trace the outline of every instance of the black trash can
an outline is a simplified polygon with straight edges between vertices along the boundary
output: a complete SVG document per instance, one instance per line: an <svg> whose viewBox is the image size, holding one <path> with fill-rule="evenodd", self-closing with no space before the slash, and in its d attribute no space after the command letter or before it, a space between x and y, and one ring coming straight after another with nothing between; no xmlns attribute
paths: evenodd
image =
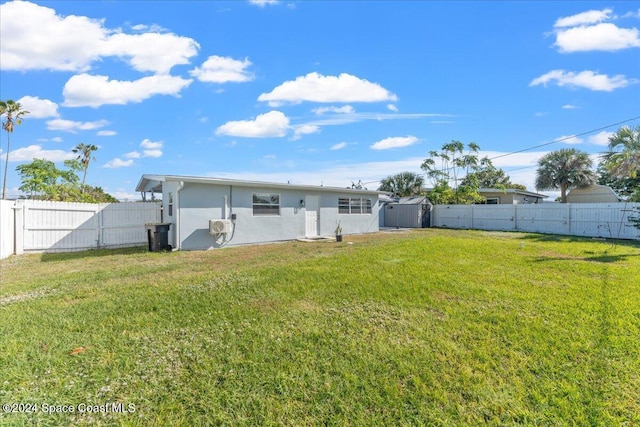
<svg viewBox="0 0 640 427"><path fill-rule="evenodd" d="M148 241L148 245L149 251L156 252L165 251L169 251L172 249L168 242L168 235L171 223L146 223L145 226L147 233Z"/></svg>

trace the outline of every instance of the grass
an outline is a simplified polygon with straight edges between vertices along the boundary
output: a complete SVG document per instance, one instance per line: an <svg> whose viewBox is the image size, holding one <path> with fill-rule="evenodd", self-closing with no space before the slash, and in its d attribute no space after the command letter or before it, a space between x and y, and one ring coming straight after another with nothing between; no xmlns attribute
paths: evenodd
<svg viewBox="0 0 640 427"><path fill-rule="evenodd" d="M345 237L345 243L290 243L233 248L204 252L149 253L139 249L20 256L0 261L0 403L22 402L40 405L37 413L0 413L0 425L187 425L492 425L595 426L640 425L640 244L632 242L611 242L529 234L426 229L408 232ZM41 409L70 404L75 413L47 414ZM108 412L79 412L80 405L107 405ZM113 412L112 402L135 412Z"/></svg>

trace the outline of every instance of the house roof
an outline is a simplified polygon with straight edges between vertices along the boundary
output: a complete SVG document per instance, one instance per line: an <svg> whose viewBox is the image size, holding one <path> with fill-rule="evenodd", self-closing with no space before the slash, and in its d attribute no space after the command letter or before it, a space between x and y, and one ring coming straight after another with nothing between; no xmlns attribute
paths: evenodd
<svg viewBox="0 0 640 427"><path fill-rule="evenodd" d="M396 201L398 204L409 205L413 205L430 204L430 201L424 196L414 196L410 197L402 197Z"/></svg>
<svg viewBox="0 0 640 427"><path fill-rule="evenodd" d="M497 193L516 194L525 196L541 198L545 198L550 197L543 194L516 189L510 189L488 188L481 188L477 191L481 194L486 193Z"/></svg>
<svg viewBox="0 0 640 427"><path fill-rule="evenodd" d="M595 197L600 196L610 196L615 197L618 201L622 201L625 199L616 193L614 189L609 186L597 184L593 184L587 187L577 188L571 189L567 195L567 198L573 194L574 196L578 195L582 195Z"/></svg>
<svg viewBox="0 0 640 427"><path fill-rule="evenodd" d="M351 193L358 194L375 195L386 194L385 192L370 190L359 190L348 188L333 187L279 183L255 181L241 180L210 177L203 177L172 175L162 175L144 174L135 188L137 192L162 192L162 183L169 182L184 182L215 185L230 185L242 187L258 187L274 189L286 189L309 190L329 192Z"/></svg>

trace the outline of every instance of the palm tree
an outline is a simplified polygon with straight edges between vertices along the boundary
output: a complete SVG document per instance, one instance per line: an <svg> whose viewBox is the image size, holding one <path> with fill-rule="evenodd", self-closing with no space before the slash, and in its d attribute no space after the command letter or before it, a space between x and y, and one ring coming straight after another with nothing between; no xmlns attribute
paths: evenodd
<svg viewBox="0 0 640 427"><path fill-rule="evenodd" d="M596 176L592 169L593 163L588 153L574 149L562 149L548 153L539 160L538 165L536 181L536 188L539 190L545 190L560 189L561 193L561 202L566 204L566 196L569 189L588 186L596 182Z"/></svg>
<svg viewBox="0 0 640 427"><path fill-rule="evenodd" d="M421 193L424 183L424 179L422 176L412 172L402 172L395 175L387 177L381 180L381 185L378 190L381 191L385 191L393 193L397 197L417 196Z"/></svg>
<svg viewBox="0 0 640 427"><path fill-rule="evenodd" d="M78 154L76 160L80 161L83 167L84 172L83 175L81 191L83 191L85 183L86 176L90 161L96 159L92 155L93 151L97 151L98 147L92 144L79 143L72 151L74 154Z"/></svg>
<svg viewBox="0 0 640 427"><path fill-rule="evenodd" d="M610 174L618 178L636 178L640 173L640 124L635 129L625 126L621 127L616 133L609 138L609 152L604 155L604 166Z"/></svg>
<svg viewBox="0 0 640 427"><path fill-rule="evenodd" d="M6 101L0 101L0 117L4 116L5 118L4 122L2 122L2 127L7 133L7 148L3 181L2 200L6 200L6 195L7 173L9 156L10 146L10 136L13 132L14 128L14 124L20 125L22 122L22 116L30 112L23 110L21 104L13 101L14 100L8 100Z"/></svg>

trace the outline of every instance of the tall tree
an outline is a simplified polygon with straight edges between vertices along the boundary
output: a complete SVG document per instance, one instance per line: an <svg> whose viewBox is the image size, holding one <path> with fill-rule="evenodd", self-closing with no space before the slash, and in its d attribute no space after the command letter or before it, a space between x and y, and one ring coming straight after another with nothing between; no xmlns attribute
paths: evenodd
<svg viewBox="0 0 640 427"><path fill-rule="evenodd" d="M44 159L33 159L32 163L22 164L16 167L16 169L21 177L22 184L19 188L19 190L27 193L29 198L46 198L46 196L56 184L61 175L61 171L56 168L54 162Z"/></svg>
<svg viewBox="0 0 640 427"><path fill-rule="evenodd" d="M416 196L421 194L424 183L424 179L422 176L412 172L403 172L386 177L381 180L381 185L378 190L381 191L385 191L393 193L397 197L403 197Z"/></svg>
<svg viewBox="0 0 640 427"><path fill-rule="evenodd" d="M495 167L489 159L487 158L481 160L481 166L477 171L467 174L462 180L461 185L466 185L468 186L475 185L479 188L513 189L526 190L526 186L511 182L510 178L503 169Z"/></svg>
<svg viewBox="0 0 640 427"><path fill-rule="evenodd" d="M6 101L0 101L0 117L4 116L4 120L2 123L2 127L7 133L7 150L5 156L5 167L3 181L2 200L6 200L7 175L10 147L10 137L14 130L14 126L22 124L22 117L30 112L23 110L21 104L12 100L8 100Z"/></svg>
<svg viewBox="0 0 640 427"><path fill-rule="evenodd" d="M635 178L627 177L620 177L611 174L607 162L604 160L599 163L597 170L598 180L598 184L611 187L615 192L621 196L628 197L629 202L640 202L640 172Z"/></svg>
<svg viewBox="0 0 640 427"><path fill-rule="evenodd" d="M83 167L83 176L81 185L81 189L84 188L87 171L91 160L95 160L95 157L91 154L96 151L97 151L98 147L92 144L79 143L72 151L73 153L78 155L76 159L79 160Z"/></svg>
<svg viewBox="0 0 640 427"><path fill-rule="evenodd" d="M609 139L608 152L603 155L604 165L611 175L620 178L636 178L640 173L640 125L633 129L627 126L622 127L614 134Z"/></svg>
<svg viewBox="0 0 640 427"><path fill-rule="evenodd" d="M566 203L567 191L573 188L585 187L596 182L596 176L592 169L593 163L588 153L574 149L562 149L548 153L539 160L538 165L536 181L536 188L539 190L552 190L559 189L561 193L561 202Z"/></svg>
<svg viewBox="0 0 640 427"><path fill-rule="evenodd" d="M443 145L441 151L429 151L430 157L424 160L421 167L426 172L426 176L430 179L433 187L428 196L432 202L437 204L452 203L473 203L484 199L479 195L477 183L469 182L464 182L463 178L484 167L488 159L479 159L478 154L480 147L474 142L467 144L465 153L465 145L461 142L455 140Z"/></svg>

